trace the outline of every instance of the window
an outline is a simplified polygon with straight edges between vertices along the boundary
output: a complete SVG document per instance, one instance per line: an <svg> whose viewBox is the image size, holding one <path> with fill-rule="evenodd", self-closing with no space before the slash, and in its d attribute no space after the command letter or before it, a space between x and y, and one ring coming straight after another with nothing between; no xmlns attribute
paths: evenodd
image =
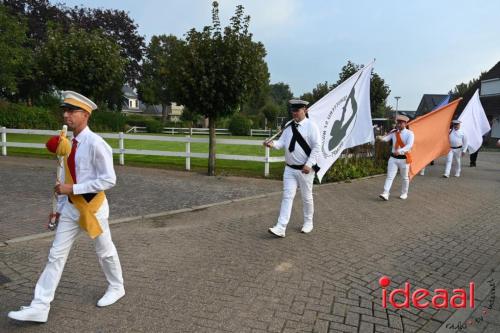
<svg viewBox="0 0 500 333"><path fill-rule="evenodd" d="M500 94L500 78L495 79L485 80L481 82L481 89L480 96L496 95Z"/></svg>
<svg viewBox="0 0 500 333"><path fill-rule="evenodd" d="M137 108L137 100L133 99L129 99L129 108L133 109Z"/></svg>

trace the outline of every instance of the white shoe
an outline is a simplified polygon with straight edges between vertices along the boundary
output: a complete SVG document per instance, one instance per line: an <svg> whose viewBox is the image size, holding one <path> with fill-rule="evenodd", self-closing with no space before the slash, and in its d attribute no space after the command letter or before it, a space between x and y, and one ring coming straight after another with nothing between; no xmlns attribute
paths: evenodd
<svg viewBox="0 0 500 333"><path fill-rule="evenodd" d="M445 178L449 178L449 175L443 174L443 176L441 177Z"/></svg>
<svg viewBox="0 0 500 333"><path fill-rule="evenodd" d="M19 311L11 311L8 313L8 317L15 320L22 321L40 322L43 323L47 322L48 318L49 309L42 309L36 308L29 306L22 306Z"/></svg>
<svg viewBox="0 0 500 333"><path fill-rule="evenodd" d="M401 194L399 198L403 200L405 200L409 197L408 196L405 192L404 194Z"/></svg>
<svg viewBox="0 0 500 333"><path fill-rule="evenodd" d="M385 201L388 201L389 199L389 193L383 193L378 196Z"/></svg>
<svg viewBox="0 0 500 333"><path fill-rule="evenodd" d="M97 302L97 306L99 307L103 307L111 305L118 301L121 298L125 295L125 291L123 287L120 289L108 288L108 289L102 298Z"/></svg>
<svg viewBox="0 0 500 333"><path fill-rule="evenodd" d="M269 233L270 233L278 237L284 238L285 236L285 229L279 226L275 226L273 227L268 229Z"/></svg>
<svg viewBox="0 0 500 333"><path fill-rule="evenodd" d="M457 177L460 177L460 174L456 174L453 176Z"/></svg>
<svg viewBox="0 0 500 333"><path fill-rule="evenodd" d="M301 231L301 232L306 234L310 233L313 229L313 223L305 223L302 228Z"/></svg>

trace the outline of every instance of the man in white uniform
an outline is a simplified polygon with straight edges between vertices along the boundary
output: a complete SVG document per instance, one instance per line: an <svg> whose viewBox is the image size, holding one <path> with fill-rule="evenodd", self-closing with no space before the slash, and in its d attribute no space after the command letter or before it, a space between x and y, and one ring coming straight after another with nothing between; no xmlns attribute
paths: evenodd
<svg viewBox="0 0 500 333"><path fill-rule="evenodd" d="M277 149L285 149L285 157L286 165L283 177L283 195L280 212L277 224L273 227L269 229L270 233L278 237L285 237L286 228L290 218L293 201L298 186L300 188L303 204L304 223L301 231L304 233L310 233L313 229L313 218L314 208L312 190L315 173L318 169L316 164L320 151L320 137L319 130L315 124L307 118L307 101L293 99L289 101L293 119L285 129L278 141L265 141L263 145Z"/></svg>
<svg viewBox="0 0 500 333"><path fill-rule="evenodd" d="M122 270L116 249L112 241L108 223L109 207L104 191L114 187L116 180L116 176L113 166L112 149L102 138L91 131L87 125L90 115L97 107L91 100L80 94L67 90L63 94L64 101L61 107L64 112L64 119L69 128L73 129L73 142L70 155L65 157L63 181L55 187L55 192L65 199L60 206L60 215L55 237L48 257L48 261L35 287L34 296L30 306L23 307L18 311L9 311L8 316L13 319L23 321L46 322L52 301L72 245L81 229L85 230L95 242L95 248L99 262L109 285L103 297L97 302L97 306L102 307L113 304L125 294L122 275Z"/></svg>
<svg viewBox="0 0 500 333"><path fill-rule="evenodd" d="M414 133L410 130L406 129L407 122L410 121L408 117L399 114L396 118L396 128L388 134L380 139L386 142L392 140L392 144L391 155L388 162L387 173L387 177L384 186L384 192L378 196L385 201L389 200L390 190L394 179L399 168L402 179L402 186L400 198L404 200L408 198L409 178L408 174L411 161L411 156L410 152L414 142Z"/></svg>
<svg viewBox="0 0 500 333"><path fill-rule="evenodd" d="M460 177L461 169L461 158L465 153L467 149L467 139L464 133L460 128L461 120L453 120L452 123L453 127L449 134L449 138L451 150L449 152L447 156L446 164L445 169L443 176L445 178L449 178L452 166L453 159L456 163L455 172L454 177Z"/></svg>

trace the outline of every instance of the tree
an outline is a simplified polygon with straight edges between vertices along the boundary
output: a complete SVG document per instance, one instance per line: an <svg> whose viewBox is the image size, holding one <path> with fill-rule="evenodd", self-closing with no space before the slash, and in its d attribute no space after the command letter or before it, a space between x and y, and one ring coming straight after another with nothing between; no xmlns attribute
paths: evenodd
<svg viewBox="0 0 500 333"><path fill-rule="evenodd" d="M263 114L265 118L271 125L271 127L275 127L273 125L275 124L276 120L280 113L280 107L275 103L271 101L268 102L258 111Z"/></svg>
<svg viewBox="0 0 500 333"><path fill-rule="evenodd" d="M166 112L168 106L174 101L174 86L176 83L174 73L176 68L179 64L179 56L183 42L172 35L168 36L165 35L153 36L146 52L146 57L143 64L141 78L138 88L139 98L145 102L151 104L162 104L162 119L165 123L167 115Z"/></svg>
<svg viewBox="0 0 500 333"><path fill-rule="evenodd" d="M61 4L52 5L48 0L3 0L2 3L21 19L27 20L28 36L32 41L31 48L35 58L39 56L39 51L48 40L50 28L55 25L67 34L71 29L80 28L88 32L99 31L105 36L111 39L119 46L120 56L126 60L125 76L129 84L134 87L138 80L144 47L144 37L139 35L137 29L138 27L126 12L118 10L81 8L76 6L71 8ZM25 98L33 98L41 92L47 89L44 78L43 68L38 71L34 70L31 80L24 83L21 88L20 95Z"/></svg>
<svg viewBox="0 0 500 333"><path fill-rule="evenodd" d="M385 104L390 92L389 86L385 84L385 81L376 73L372 72L370 83L370 99L372 116L377 117L382 117L390 111L390 107ZM339 74L339 78L336 83L335 83L328 87L328 82L320 83L313 89L312 93L306 93L300 97L312 103L314 103L350 77L363 67L362 65L358 65L348 60L348 63L344 66Z"/></svg>
<svg viewBox="0 0 500 333"><path fill-rule="evenodd" d="M238 111L251 94L257 90L263 81L269 81L269 73L264 59L266 52L262 43L252 41L252 34L248 31L250 16L244 16L243 6L238 5L234 15L230 20L230 25L222 29L219 19L218 3L214 0L212 12L212 25L204 27L202 31L197 31L193 28L186 34L186 42L181 49L181 63L177 68L175 76L178 81L176 94L180 103L186 106L193 112L203 115L209 119L209 131L210 135L209 148L208 175L215 175L215 149L216 145L215 126L217 119L231 115Z"/></svg>
<svg viewBox="0 0 500 333"><path fill-rule="evenodd" d="M272 100L275 104L279 106L280 110L280 115L284 116L288 116L288 108L287 110L288 101L293 98L293 94L290 89L289 85L282 82L278 82L270 85L270 96Z"/></svg>
<svg viewBox="0 0 500 333"><path fill-rule="evenodd" d="M370 101L372 113L372 116L383 116L382 113L387 111L386 102L387 98L391 92L389 86L385 84L385 81L376 73L372 71L372 74L370 82ZM344 66L339 74L339 79L333 86L332 84L332 89L336 87L346 80L355 73L363 67L363 65L358 65L350 61Z"/></svg>
<svg viewBox="0 0 500 333"><path fill-rule="evenodd" d="M0 95L11 100L16 98L19 92L19 87L22 82L29 79L32 68L32 50L28 47L30 41L26 35L27 26L25 20L20 20L13 15L9 14L7 8L0 4L0 83Z"/></svg>
<svg viewBox="0 0 500 333"><path fill-rule="evenodd" d="M68 8L61 6L61 9L70 20L71 25L81 28L88 32L99 30L107 37L115 41L120 48L120 54L122 58L126 59L125 78L130 86L135 87L136 83L139 79L139 74L141 69L140 62L141 62L145 46L144 37L139 35L137 30L138 26L128 14L127 12L120 10L105 9L97 8L80 8L78 7Z"/></svg>
<svg viewBox="0 0 500 333"><path fill-rule="evenodd" d="M313 89L312 93L307 93L303 94L300 98L307 101L312 105L313 104L324 96L330 91L333 89L332 86L329 86L327 81L323 82L325 83L321 83L317 84L316 88Z"/></svg>
<svg viewBox="0 0 500 333"><path fill-rule="evenodd" d="M453 89L453 90L449 92L452 96L451 100L455 100L461 97L464 97L466 92L474 85L479 81L481 80L483 76L487 73L487 71L483 71L477 78L474 78L467 83L462 82L462 83L456 85Z"/></svg>
<svg viewBox="0 0 500 333"><path fill-rule="evenodd" d="M124 74L125 60L120 55L118 46L97 31L89 32L79 29L71 29L68 34L58 30L50 31L48 40L41 51L40 66L43 70L43 74L48 78L49 83L59 90L75 90L101 103L107 103L111 108L121 104L121 89L125 80Z"/></svg>

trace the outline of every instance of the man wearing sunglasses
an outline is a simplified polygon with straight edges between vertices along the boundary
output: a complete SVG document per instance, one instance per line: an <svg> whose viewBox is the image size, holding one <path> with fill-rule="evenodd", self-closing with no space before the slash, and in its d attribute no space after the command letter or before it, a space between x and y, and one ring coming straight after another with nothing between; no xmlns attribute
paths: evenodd
<svg viewBox="0 0 500 333"><path fill-rule="evenodd" d="M55 187L55 191L62 200L59 210L60 215L54 240L48 256L48 261L36 285L32 302L29 306L24 306L18 311L12 311L8 313L8 317L21 321L47 322L51 303L53 299L71 248L80 231L84 230L94 241L97 257L108 283L108 287L103 297L97 302L97 306L102 307L111 305L124 296L125 292L123 284L122 271L117 252L112 240L108 223L109 207L104 191L113 187L117 181L113 166L112 149L101 137L91 131L87 125L91 114L97 107L89 98L72 91L63 91L63 102L61 106L65 122L73 131L73 138L71 148L67 139L58 137L51 138L47 144L48 150L60 148L62 144L66 144L68 154L64 153L63 176Z"/></svg>

